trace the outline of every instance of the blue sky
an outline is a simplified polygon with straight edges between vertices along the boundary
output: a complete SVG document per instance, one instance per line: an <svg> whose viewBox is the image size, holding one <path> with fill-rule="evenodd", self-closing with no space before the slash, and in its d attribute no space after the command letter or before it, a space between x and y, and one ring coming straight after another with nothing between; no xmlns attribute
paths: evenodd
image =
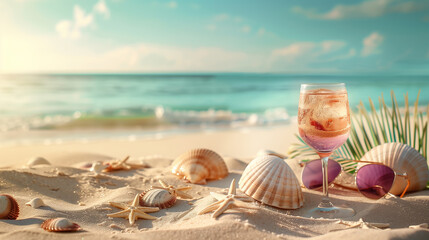
<svg viewBox="0 0 429 240"><path fill-rule="evenodd" d="M353 73L429 74L429 1L419 0L379 0L337 1L325 0L297 1L293 0L259 1L192 0L184 1L122 0L1 0L0 5L0 72L14 73L103 72L263 72L286 73Z"/></svg>

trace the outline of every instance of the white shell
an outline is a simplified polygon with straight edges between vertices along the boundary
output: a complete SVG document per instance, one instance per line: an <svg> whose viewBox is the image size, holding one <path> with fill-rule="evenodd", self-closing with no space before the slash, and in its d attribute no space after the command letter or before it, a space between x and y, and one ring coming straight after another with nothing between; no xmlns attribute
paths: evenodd
<svg viewBox="0 0 429 240"><path fill-rule="evenodd" d="M33 199L25 204L25 205L30 206L34 208L38 208L42 206L46 206L42 199L40 198L35 198Z"/></svg>
<svg viewBox="0 0 429 240"><path fill-rule="evenodd" d="M56 218L54 219L49 219L45 221L41 224L41 228L42 228L47 231L52 232L74 232L80 230L81 228L78 224L70 222L68 219L64 218Z"/></svg>
<svg viewBox="0 0 429 240"><path fill-rule="evenodd" d="M156 207L160 208L160 209L172 207L176 201L176 196L172 194L168 191L163 189L151 189L149 190L144 192L139 195L139 202L141 206Z"/></svg>
<svg viewBox="0 0 429 240"><path fill-rule="evenodd" d="M183 154L176 158L172 164L172 173L192 183L201 184L205 184L207 180L216 180L224 178L228 175L228 169L225 162L221 156L215 152L210 150L201 148L202 149L197 149L191 150Z"/></svg>
<svg viewBox="0 0 429 240"><path fill-rule="evenodd" d="M266 149L262 149L257 152L257 156L261 156L268 155L276 156L283 159L287 158L286 156L277 152L270 150Z"/></svg>
<svg viewBox="0 0 429 240"><path fill-rule="evenodd" d="M27 162L27 166L29 167L33 167L37 165L51 165L51 163L44 158L42 157L36 157L31 159Z"/></svg>
<svg viewBox="0 0 429 240"><path fill-rule="evenodd" d="M276 207L286 209L296 209L302 207L304 202L301 188L298 180L294 173L284 160L278 157L269 155L264 155L258 157L251 161L244 171L239 182L239 188L247 195L265 204Z"/></svg>
<svg viewBox="0 0 429 240"><path fill-rule="evenodd" d="M90 169L90 171L96 174L97 175L101 173L102 173L103 170L107 168L107 166L100 162L97 162L93 163Z"/></svg>
<svg viewBox="0 0 429 240"><path fill-rule="evenodd" d="M0 219L9 219L16 220L19 214L19 206L17 202L12 196L5 194L1 194L0 197Z"/></svg>
<svg viewBox="0 0 429 240"><path fill-rule="evenodd" d="M400 143L386 143L375 147L366 153L361 160L364 161L378 162L390 167L398 174L402 174L406 173L410 181L410 185L407 192L417 191L425 189L427 182L429 179L429 173L427 161L417 150L408 145ZM407 183L404 177L396 177L390 193L397 195L401 194L406 186ZM358 167L366 164L359 163Z"/></svg>

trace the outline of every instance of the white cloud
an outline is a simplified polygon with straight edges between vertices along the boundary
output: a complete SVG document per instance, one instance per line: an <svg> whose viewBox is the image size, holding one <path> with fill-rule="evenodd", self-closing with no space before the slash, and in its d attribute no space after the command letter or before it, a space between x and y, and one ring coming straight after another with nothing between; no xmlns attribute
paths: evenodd
<svg viewBox="0 0 429 240"><path fill-rule="evenodd" d="M352 5L338 5L334 6L331 10L325 13L320 13L313 9L305 9L301 7L297 6L291 9L296 13L304 15L310 18L333 20L351 18L373 18L381 16L386 14L393 13L402 13L404 14L419 11L423 11L429 7L429 2L420 2L414 1L400 2L396 0L366 0L360 3Z"/></svg>
<svg viewBox="0 0 429 240"><path fill-rule="evenodd" d="M177 8L178 6L177 2L176 1L172 1L168 3L167 2L167 7L172 8Z"/></svg>
<svg viewBox="0 0 429 240"><path fill-rule="evenodd" d="M106 19L110 17L110 11L106 4L104 0L100 0L94 7L94 11L104 16Z"/></svg>
<svg viewBox="0 0 429 240"><path fill-rule="evenodd" d="M229 20L230 16L228 14L222 13L224 14L219 14L215 16L214 15L214 20L217 21L224 21Z"/></svg>
<svg viewBox="0 0 429 240"><path fill-rule="evenodd" d="M207 29L210 31L215 31L217 28L218 27L214 24L209 24L206 26L206 30Z"/></svg>
<svg viewBox="0 0 429 240"><path fill-rule="evenodd" d="M73 16L73 20L62 20L57 23L55 27L56 31L61 37L71 39L79 39L82 35L82 30L92 25L95 21L94 13L98 13L102 14L107 19L110 15L110 11L106 5L104 0L100 0L95 4L92 12L86 13L84 9L83 9L78 5L74 5Z"/></svg>
<svg viewBox="0 0 429 240"><path fill-rule="evenodd" d="M384 37L377 32L374 32L370 34L370 35L363 39L363 48L361 54L361 55L365 57L368 56L375 54L377 54L380 52L379 47L382 43L384 39Z"/></svg>
<svg viewBox="0 0 429 240"><path fill-rule="evenodd" d="M272 56L282 58L290 62L300 60L311 60L311 59L315 60L322 55L326 55L334 53L344 48L346 43L342 41L329 40L321 42L297 42L283 48L272 50Z"/></svg>
<svg viewBox="0 0 429 240"><path fill-rule="evenodd" d="M258 33L258 35L262 36L262 34L263 36L266 32L265 28L259 28Z"/></svg>
<svg viewBox="0 0 429 240"><path fill-rule="evenodd" d="M245 25L241 28L242 32L247 33L249 33L251 31L251 27L247 25Z"/></svg>

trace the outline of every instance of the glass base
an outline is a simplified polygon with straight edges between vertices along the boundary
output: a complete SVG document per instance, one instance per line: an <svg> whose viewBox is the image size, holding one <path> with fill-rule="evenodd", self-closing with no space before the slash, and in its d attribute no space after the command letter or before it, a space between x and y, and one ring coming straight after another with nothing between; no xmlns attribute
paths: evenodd
<svg viewBox="0 0 429 240"><path fill-rule="evenodd" d="M320 218L326 218L330 219L343 218L351 217L355 215L355 211L351 208L338 207L331 205L333 206L327 207L322 207L318 206L317 208L312 209L308 212L307 217Z"/></svg>

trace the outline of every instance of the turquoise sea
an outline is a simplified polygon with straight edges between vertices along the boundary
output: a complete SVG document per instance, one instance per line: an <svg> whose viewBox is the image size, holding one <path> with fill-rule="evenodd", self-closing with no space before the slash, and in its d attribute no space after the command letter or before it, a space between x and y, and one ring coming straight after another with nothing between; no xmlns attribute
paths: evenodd
<svg viewBox="0 0 429 240"><path fill-rule="evenodd" d="M0 132L36 130L94 128L147 128L165 126L172 128L190 128L260 126L282 124L292 121L297 113L300 83L337 82L345 82L349 93L350 106L354 109L361 99L367 105L369 96L375 101L382 94L390 105L390 90L395 92L399 106L404 104L404 94L409 93L410 103L414 103L419 90L421 90L419 105L429 104L429 76L391 76L385 75L369 76L349 75L345 76L335 75L305 75L224 73L226 74L66 74L44 75L0 75Z"/></svg>

